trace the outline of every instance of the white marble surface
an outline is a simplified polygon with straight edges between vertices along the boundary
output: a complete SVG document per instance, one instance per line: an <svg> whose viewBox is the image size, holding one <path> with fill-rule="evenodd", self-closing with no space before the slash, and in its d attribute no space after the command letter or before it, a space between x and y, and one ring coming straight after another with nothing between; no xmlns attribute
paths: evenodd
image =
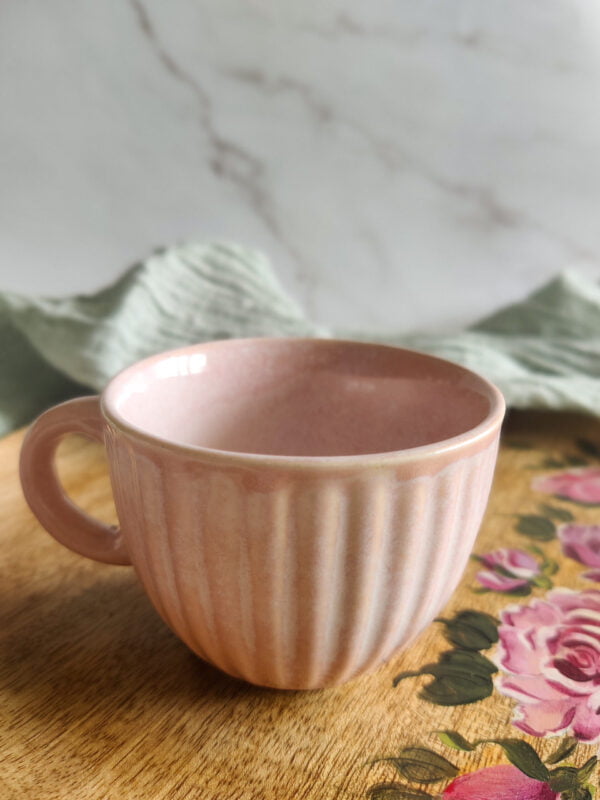
<svg viewBox="0 0 600 800"><path fill-rule="evenodd" d="M112 279L129 263L162 243L195 238L228 238L260 247L270 255L282 278L311 315L328 324L405 330L460 325L527 291L564 267L574 266L600 278L600 5L586 0L305 0L301 3L269 0L2 0L0 14L0 288L49 293L90 290Z"/></svg>

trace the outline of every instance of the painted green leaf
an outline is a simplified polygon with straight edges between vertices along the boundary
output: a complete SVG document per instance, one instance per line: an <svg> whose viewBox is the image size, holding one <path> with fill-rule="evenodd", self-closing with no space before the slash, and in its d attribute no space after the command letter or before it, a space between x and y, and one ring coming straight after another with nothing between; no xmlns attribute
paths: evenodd
<svg viewBox="0 0 600 800"><path fill-rule="evenodd" d="M412 670L404 671L395 676L392 681L392 685L395 689L399 683L408 678L419 677L423 675L428 673L422 669L417 670Z"/></svg>
<svg viewBox="0 0 600 800"><path fill-rule="evenodd" d="M434 751L420 747L406 747L391 761L404 778L420 783L431 783L439 781L445 778L454 778L458 773L458 768L444 757Z"/></svg>
<svg viewBox="0 0 600 800"><path fill-rule="evenodd" d="M462 650L456 649L442 652L439 656L437 664L445 672L451 671L482 675L492 675L499 670L492 661L482 654L477 651Z"/></svg>
<svg viewBox="0 0 600 800"><path fill-rule="evenodd" d="M560 796L562 800L592 800L593 796L588 788L583 786L579 786L574 789L562 792Z"/></svg>
<svg viewBox="0 0 600 800"><path fill-rule="evenodd" d="M478 650L487 649L498 640L498 622L490 615L482 612L470 610L465 610L457 613L452 619L437 618L445 627L444 634L446 639L455 646L469 650Z"/></svg>
<svg viewBox="0 0 600 800"><path fill-rule="evenodd" d="M435 679L420 690L419 695L422 699L437 705L446 706L464 705L477 702L490 696L493 691L493 682L489 676L461 674L449 674Z"/></svg>
<svg viewBox="0 0 600 800"><path fill-rule="evenodd" d="M538 546L533 544L530 544L526 546L527 551L540 558L543 560L545 559L545 554L543 550Z"/></svg>
<svg viewBox="0 0 600 800"><path fill-rule="evenodd" d="M521 771L528 776L540 781L549 781L550 774L548 770L533 747L523 740L511 738L505 738L503 739L493 739L479 740L479 743L491 743L500 745L503 749L509 761Z"/></svg>
<svg viewBox="0 0 600 800"><path fill-rule="evenodd" d="M520 587L516 587L508 591L503 591L502 594L507 596L516 597L523 597L527 596L531 594L532 589L530 583Z"/></svg>
<svg viewBox="0 0 600 800"><path fill-rule="evenodd" d="M493 690L493 683L491 677L497 671L497 667L487 658L478 651L458 650L441 652L438 662L425 665L418 670L401 673L394 678L393 685L397 686L404 679L428 674L434 676L434 681L424 686L419 693L420 698L435 704L446 706L462 705L475 702L491 695Z"/></svg>
<svg viewBox="0 0 600 800"><path fill-rule="evenodd" d="M531 582L534 585L539 588L548 589L552 588L553 584L551 580L545 575L541 574L532 579Z"/></svg>
<svg viewBox="0 0 600 800"><path fill-rule="evenodd" d="M455 731L450 730L436 731L441 742L447 746L454 749L468 752L472 751L476 748L466 740L462 735Z"/></svg>
<svg viewBox="0 0 600 800"><path fill-rule="evenodd" d="M549 783L554 792L564 792L578 788L581 784L577 774L578 770L574 767L560 767L550 772Z"/></svg>
<svg viewBox="0 0 600 800"><path fill-rule="evenodd" d="M546 560L542 566L544 573L548 575L553 575L557 573L559 569L559 563L553 560Z"/></svg>
<svg viewBox="0 0 600 800"><path fill-rule="evenodd" d="M566 456L565 460L568 466L575 467L583 467L589 464L588 460L579 456L575 455Z"/></svg>
<svg viewBox="0 0 600 800"><path fill-rule="evenodd" d="M559 460L551 457L543 460L540 467L546 469L558 469L566 467L567 465L565 461Z"/></svg>
<svg viewBox="0 0 600 800"><path fill-rule="evenodd" d="M598 762L597 756L592 756L583 766L579 768L567 766L568 767L559 767L551 771L549 779L549 783L553 791L561 793L561 798L571 798L571 800L587 800L591 795L586 785L592 777Z"/></svg>
<svg viewBox="0 0 600 800"><path fill-rule="evenodd" d="M578 740L573 737L568 736L563 739L553 753L546 759L546 763L551 765L556 764L568 757L574 750L577 746Z"/></svg>
<svg viewBox="0 0 600 800"><path fill-rule="evenodd" d="M595 501L593 502L586 502L573 499L564 495L556 494L557 499L570 502L572 504L584 508L592 508L600 506L600 503Z"/></svg>
<svg viewBox="0 0 600 800"><path fill-rule="evenodd" d="M368 800L432 800L432 795L424 791L417 789L395 782L389 782L385 783L379 783L370 787L367 793Z"/></svg>
<svg viewBox="0 0 600 800"><path fill-rule="evenodd" d="M438 662L428 663L417 670L403 672L396 676L393 681L394 686L406 678L429 674L438 677L450 674L467 674L490 675L497 672L497 667L487 657L476 651L454 649L440 653Z"/></svg>
<svg viewBox="0 0 600 800"><path fill-rule="evenodd" d="M540 781L548 781L551 774L533 747L523 740L513 738L493 739L482 739L470 742L460 735L453 731L441 731L446 738L450 740L450 746L460 749L470 751L482 744L495 744L502 747L509 761L526 775ZM562 768L557 769L552 774L558 773Z"/></svg>
<svg viewBox="0 0 600 800"><path fill-rule="evenodd" d="M525 515L518 515L518 521L515 529L521 534L537 541L550 541L556 537L556 526L550 519L538 515L530 514Z"/></svg>
<svg viewBox="0 0 600 800"><path fill-rule="evenodd" d="M568 522L574 520L574 515L567 509L542 503L538 506L542 514L551 519L560 522Z"/></svg>
<svg viewBox="0 0 600 800"><path fill-rule="evenodd" d="M584 438L580 438L576 440L577 447L586 455L590 456L594 458L600 459L600 447L596 444L590 440Z"/></svg>
<svg viewBox="0 0 600 800"><path fill-rule="evenodd" d="M584 783L588 781L591 777L596 768L598 762L598 758L596 756L592 756L584 765L577 770L578 780L579 778L580 783Z"/></svg>

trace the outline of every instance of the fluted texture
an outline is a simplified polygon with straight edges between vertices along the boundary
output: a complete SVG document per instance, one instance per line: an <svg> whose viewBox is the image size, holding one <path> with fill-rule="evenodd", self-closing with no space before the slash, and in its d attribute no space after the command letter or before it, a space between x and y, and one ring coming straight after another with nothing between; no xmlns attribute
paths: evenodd
<svg viewBox="0 0 600 800"><path fill-rule="evenodd" d="M393 467L331 476L299 472L283 474L267 486L248 471L190 462L174 453L156 450L109 434L116 504L131 560L154 605L166 622L198 655L227 672L257 684L285 688L314 688L338 684L378 666L425 627L446 603L459 580L471 550L486 505L496 457L496 440L483 451L446 465L435 475L399 480Z"/></svg>

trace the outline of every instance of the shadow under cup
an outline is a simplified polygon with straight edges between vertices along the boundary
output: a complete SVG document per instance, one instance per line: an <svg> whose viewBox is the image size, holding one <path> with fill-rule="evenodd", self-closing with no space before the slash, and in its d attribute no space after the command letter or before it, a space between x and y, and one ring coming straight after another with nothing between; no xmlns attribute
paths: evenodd
<svg viewBox="0 0 600 800"><path fill-rule="evenodd" d="M484 379L460 367L432 357L392 347L329 340L259 339L213 342L155 356L129 368L112 380L101 397L102 425L120 525L117 559L76 545L46 524L55 537L82 553L117 563L131 562L157 610L174 631L198 655L232 675L260 685L289 689L308 689L340 684L379 665L424 628L444 605L461 577L484 512L493 475L504 405L499 391Z"/></svg>

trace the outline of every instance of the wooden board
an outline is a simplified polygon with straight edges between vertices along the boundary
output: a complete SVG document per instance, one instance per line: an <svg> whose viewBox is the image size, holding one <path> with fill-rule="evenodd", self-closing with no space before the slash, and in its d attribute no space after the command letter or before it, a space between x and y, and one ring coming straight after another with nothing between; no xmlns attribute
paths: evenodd
<svg viewBox="0 0 600 800"><path fill-rule="evenodd" d="M41 529L24 503L18 483L17 460L23 432L18 432L0 441L0 798L149 800L195 798L206 800L329 800L338 799L415 797L417 788L432 796L444 794L456 771L467 775L490 765L510 763L499 745L481 745L466 753L446 747L434 731L452 728L468 739L514 737L530 743L543 760L563 739L527 735L512 724L516 701L496 689L475 704L442 706L417 696L432 676L409 678L392 687L394 675L437 661L440 652L458 649L444 637L445 625L435 622L411 647L374 674L339 689L304 693L263 690L231 679L194 657L162 623L146 598L130 568L110 567L88 561L62 548ZM600 445L600 423L588 418L564 415L515 413L507 426L491 501L475 551L482 554L500 547L537 547L548 562L556 561L560 568L526 596L474 592L479 565L473 561L443 616L448 619L465 608L490 613L497 621L508 604L527 604L549 592L548 582L582 591L595 585L583 576L587 566L563 554L558 538L534 539L516 530L520 514L546 518L556 512L539 510L542 502L583 524L600 523L600 507L579 505L532 490L532 477L565 471L559 462L585 460L590 468L600 463L592 445ZM74 437L60 447L60 473L69 492L90 513L111 521L114 514L103 454L98 446ZM440 754L452 766L436 768L430 757L426 783L404 762L371 762L379 757L401 755L409 745ZM564 763L582 765L596 748L581 742ZM497 644L480 650L482 657L494 660Z"/></svg>

